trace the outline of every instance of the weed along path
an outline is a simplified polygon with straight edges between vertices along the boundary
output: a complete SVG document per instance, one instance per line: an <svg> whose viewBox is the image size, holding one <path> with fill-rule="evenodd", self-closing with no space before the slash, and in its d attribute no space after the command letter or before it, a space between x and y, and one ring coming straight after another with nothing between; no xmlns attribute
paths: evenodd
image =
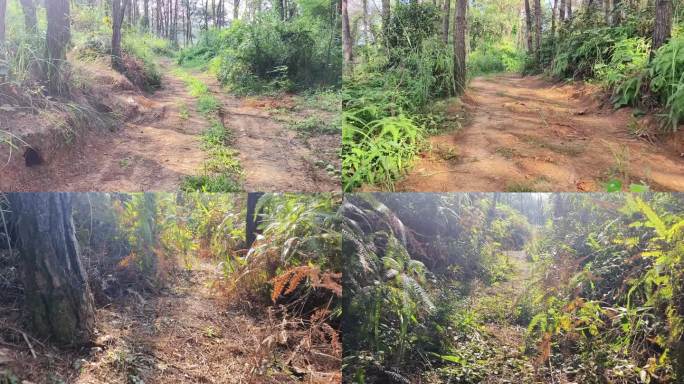
<svg viewBox="0 0 684 384"><path fill-rule="evenodd" d="M592 96L598 94L588 86L566 85L555 85L539 77L521 77L513 75L474 78L462 100L469 120L459 132L440 135L430 138L432 150L422 154L407 177L396 184L397 191L603 191L605 182L616 178L624 183L645 183L655 190L684 190L684 161L679 150L673 149L662 143L651 143L642 127L643 121L635 119L629 109L614 110Z"/></svg>
<svg viewBox="0 0 684 384"><path fill-rule="evenodd" d="M302 107L300 98L290 95L284 95L277 97L238 97L225 91L215 77L207 73L195 73L196 77L209 86L211 93L221 101L222 111L220 117L231 137L231 145L239 152L239 160L244 173L244 189L248 191L265 191L269 192L288 191L323 192L335 191L340 189L339 181L330 170L338 170L340 166L338 155L341 137L337 134L317 134L304 136L287 126L315 115L321 121L334 121L336 111L313 110Z"/></svg>

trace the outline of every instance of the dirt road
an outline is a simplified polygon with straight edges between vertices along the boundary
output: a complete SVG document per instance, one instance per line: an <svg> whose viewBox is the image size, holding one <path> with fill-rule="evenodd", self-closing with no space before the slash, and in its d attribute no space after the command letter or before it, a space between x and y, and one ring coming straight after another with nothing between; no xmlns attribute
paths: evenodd
<svg viewBox="0 0 684 384"><path fill-rule="evenodd" d="M679 153L630 134L630 130L639 130L639 123L628 109L614 111L609 107L600 107L600 102L593 97L595 90L571 85L555 85L539 77L519 77L512 74L474 79L462 100L469 118L462 131L431 137L432 151L422 154L407 177L396 184L396 191L601 191L606 181L617 178L627 183L645 183L655 190L684 190L684 160Z"/></svg>

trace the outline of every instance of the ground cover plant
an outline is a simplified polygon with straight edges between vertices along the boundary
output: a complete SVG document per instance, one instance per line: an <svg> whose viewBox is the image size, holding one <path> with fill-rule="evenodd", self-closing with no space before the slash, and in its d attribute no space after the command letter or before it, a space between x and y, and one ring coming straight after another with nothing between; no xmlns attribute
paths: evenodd
<svg viewBox="0 0 684 384"><path fill-rule="evenodd" d="M543 383L680 382L684 369L682 365L682 284L684 280L681 245L684 205L680 194L547 194L529 193L483 194L389 194L348 194L343 204L344 226L343 252L350 262L344 271L345 285L343 334L345 383L503 383L510 382Z"/></svg>

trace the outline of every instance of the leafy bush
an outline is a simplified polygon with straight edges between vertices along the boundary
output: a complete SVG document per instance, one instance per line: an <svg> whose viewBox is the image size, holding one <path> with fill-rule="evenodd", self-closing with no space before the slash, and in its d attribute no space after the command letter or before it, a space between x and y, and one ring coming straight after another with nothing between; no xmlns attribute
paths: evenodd
<svg viewBox="0 0 684 384"><path fill-rule="evenodd" d="M330 37L325 35L330 32L321 25L322 21L304 17L283 21L275 14L259 14L254 21L247 23L239 21L232 23L230 27L222 30L210 30L203 33L197 45L182 51L178 60L183 65L196 66L202 63L211 62L211 68L221 82L229 86L233 91L242 93L261 92L272 90L299 90L321 86L340 86L341 63L338 48L331 43Z"/></svg>
<svg viewBox="0 0 684 384"><path fill-rule="evenodd" d="M468 75L472 77L484 74L504 72L521 72L524 66L525 54L516 48L513 42L508 42L504 41L491 44L484 44L479 46L469 54L467 62L468 68Z"/></svg>

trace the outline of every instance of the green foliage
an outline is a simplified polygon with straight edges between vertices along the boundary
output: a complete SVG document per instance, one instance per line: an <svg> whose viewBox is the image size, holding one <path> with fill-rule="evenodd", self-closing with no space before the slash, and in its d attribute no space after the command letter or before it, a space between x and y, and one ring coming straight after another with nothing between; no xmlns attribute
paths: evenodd
<svg viewBox="0 0 684 384"><path fill-rule="evenodd" d="M468 76L473 77L491 73L510 72L522 72L525 58L525 54L518 49L513 42L505 41L491 44L483 44L479 46L473 51L469 53L467 65L468 67Z"/></svg>
<svg viewBox="0 0 684 384"><path fill-rule="evenodd" d="M241 21L233 22L228 28L221 30L213 29L203 32L196 45L182 51L178 59L179 63L188 66L200 66L208 62L210 68L222 83L226 85L234 92L243 93L302 90L323 86L339 86L341 82L341 58L338 39L334 35L336 30L330 26L329 16L311 10L321 6L323 2L314 1L299 5L308 10L302 16L283 21L274 13L261 13L249 22Z"/></svg>

